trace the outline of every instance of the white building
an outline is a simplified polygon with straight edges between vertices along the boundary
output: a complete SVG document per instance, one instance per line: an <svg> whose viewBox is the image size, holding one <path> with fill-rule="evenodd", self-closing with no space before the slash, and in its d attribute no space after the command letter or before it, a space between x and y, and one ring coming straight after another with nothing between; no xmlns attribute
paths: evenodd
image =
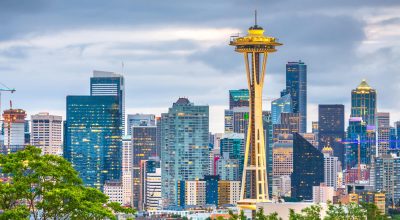
<svg viewBox="0 0 400 220"><path fill-rule="evenodd" d="M132 202L132 189L133 185L132 183L133 179L132 172L132 147L131 136L123 136L122 141L122 177L123 197L123 204L131 204Z"/></svg>
<svg viewBox="0 0 400 220"><path fill-rule="evenodd" d="M184 194L185 200L185 206L204 206L206 203L206 181L203 181L195 180L193 181L184 181L185 186L180 186L185 188L185 196Z"/></svg>
<svg viewBox="0 0 400 220"><path fill-rule="evenodd" d="M150 172L146 174L145 193L144 204L145 202L145 209L148 210L160 210L162 207L161 186L161 168L156 168L154 173L150 173Z"/></svg>
<svg viewBox="0 0 400 220"><path fill-rule="evenodd" d="M313 186L313 202L317 204L320 203L326 203L329 201L333 202L334 192L334 188L326 185L327 184L321 183L320 186Z"/></svg>
<svg viewBox="0 0 400 220"><path fill-rule="evenodd" d="M322 153L324 154L324 181L326 185L332 187L336 190L338 186L338 171L339 164L338 157L334 157L333 154L333 149L328 145L322 149Z"/></svg>
<svg viewBox="0 0 400 220"><path fill-rule="evenodd" d="M104 194L108 196L109 198L109 202L117 202L121 204L123 204L123 190L122 183L118 181L108 181L104 184L104 188L103 190Z"/></svg>
<svg viewBox="0 0 400 220"><path fill-rule="evenodd" d="M62 116L52 115L46 112L43 112L38 114L31 116L31 132L30 143L34 146L38 147L42 149L42 154L58 155L61 156L63 151L62 146Z"/></svg>
<svg viewBox="0 0 400 220"><path fill-rule="evenodd" d="M272 186L273 195L279 197L284 197L282 196L290 197L291 195L291 177L288 175L284 175L286 176L273 177Z"/></svg>

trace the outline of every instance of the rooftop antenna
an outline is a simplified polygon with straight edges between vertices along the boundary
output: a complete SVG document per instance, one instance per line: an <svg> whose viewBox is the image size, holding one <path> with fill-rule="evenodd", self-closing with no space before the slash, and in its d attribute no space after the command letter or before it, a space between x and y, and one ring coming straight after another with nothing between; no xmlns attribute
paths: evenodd
<svg viewBox="0 0 400 220"><path fill-rule="evenodd" d="M255 26L257 26L257 10L255 10Z"/></svg>

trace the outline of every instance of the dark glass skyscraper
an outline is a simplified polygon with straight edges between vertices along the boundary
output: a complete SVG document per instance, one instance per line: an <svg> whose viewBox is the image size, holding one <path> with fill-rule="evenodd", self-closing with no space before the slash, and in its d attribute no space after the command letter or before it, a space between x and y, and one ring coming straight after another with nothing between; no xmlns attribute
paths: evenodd
<svg viewBox="0 0 400 220"><path fill-rule="evenodd" d="M122 131L121 126L122 114L119 107L119 100L117 96L67 96L66 113L64 157L68 160L79 173L85 185L102 189L106 180L119 180L121 176L122 141L121 140Z"/></svg>
<svg viewBox="0 0 400 220"><path fill-rule="evenodd" d="M331 105L319 105L318 110L318 135L319 151L329 144L333 148L334 152L334 156L338 157L338 158L344 165L344 158L345 148L343 143L342 145L342 140L344 140L345 134L345 126L344 119L345 121L344 105L338 104Z"/></svg>
<svg viewBox="0 0 400 220"><path fill-rule="evenodd" d="M292 102L292 113L300 113L300 133L307 133L307 65L301 61L297 62L288 62L286 65L286 93L290 94Z"/></svg>
<svg viewBox="0 0 400 220"><path fill-rule="evenodd" d="M312 186L319 186L324 180L324 158L323 154L305 139L297 133L293 133L293 172L291 176L291 196L298 199L303 200L311 200L313 195Z"/></svg>
<svg viewBox="0 0 400 220"><path fill-rule="evenodd" d="M125 134L125 87L124 78L122 75L112 72L98 71L94 70L93 73L93 77L90 78L90 96L118 96L118 101L119 109L121 113L122 117L121 124L122 122L122 134Z"/></svg>
<svg viewBox="0 0 400 220"><path fill-rule="evenodd" d="M249 90L247 89L241 89L237 90L229 90L229 109L231 109L231 110L235 107L248 107L249 105Z"/></svg>
<svg viewBox="0 0 400 220"><path fill-rule="evenodd" d="M348 169L355 167L358 163L358 148L360 148L360 164L364 164L369 165L371 164L371 156L375 154L375 141L376 143L375 127L368 125L363 121L361 117L353 117L349 119L349 124L347 133L346 148L346 156L345 167Z"/></svg>
<svg viewBox="0 0 400 220"><path fill-rule="evenodd" d="M375 125L375 116L377 111L376 104L377 99L376 94L376 90L370 87L364 79L357 88L352 90L351 97L351 117L361 117L364 122L368 125Z"/></svg>

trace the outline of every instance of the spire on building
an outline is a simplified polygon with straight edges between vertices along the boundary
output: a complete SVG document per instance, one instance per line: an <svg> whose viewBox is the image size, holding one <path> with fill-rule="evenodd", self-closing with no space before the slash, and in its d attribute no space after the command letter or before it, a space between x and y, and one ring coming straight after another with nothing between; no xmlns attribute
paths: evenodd
<svg viewBox="0 0 400 220"><path fill-rule="evenodd" d="M357 88L357 90L368 90L373 88L371 87L370 87L368 83L367 83L365 79L364 78Z"/></svg>

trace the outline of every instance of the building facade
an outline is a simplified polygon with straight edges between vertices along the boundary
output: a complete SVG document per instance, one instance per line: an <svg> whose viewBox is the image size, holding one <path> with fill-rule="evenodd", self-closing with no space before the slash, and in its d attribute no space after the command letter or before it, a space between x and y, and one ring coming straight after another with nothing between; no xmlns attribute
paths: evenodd
<svg viewBox="0 0 400 220"><path fill-rule="evenodd" d="M236 90L229 90L229 109L231 109L231 110L236 107L248 107L249 105L249 90L247 89L240 89Z"/></svg>
<svg viewBox="0 0 400 220"><path fill-rule="evenodd" d="M47 112L31 115L31 128L30 143L34 146L38 147L42 149L42 154L46 154L55 155L61 156L63 151L62 146L63 142L62 141L62 116L51 115Z"/></svg>
<svg viewBox="0 0 400 220"><path fill-rule="evenodd" d="M281 113L292 113L292 109L291 98L290 94L286 94L286 95L272 101L271 104L271 110L272 124L280 124L281 120L280 119Z"/></svg>
<svg viewBox="0 0 400 220"><path fill-rule="evenodd" d="M292 107L292 113L299 113L300 119L300 133L307 133L307 66L303 61L299 61L297 62L288 62L286 65L286 90L287 94L290 94L292 102L291 101Z"/></svg>
<svg viewBox="0 0 400 220"><path fill-rule="evenodd" d="M312 200L312 186L319 186L324 180L324 159L323 154L305 139L297 133L293 133L293 172L291 176L291 196L298 199L303 200Z"/></svg>
<svg viewBox="0 0 400 220"><path fill-rule="evenodd" d="M25 124L26 112L21 109L8 109L3 112L3 116L4 122L3 120L4 132L4 146L2 150L1 148L2 153L6 154L18 151L23 149L25 145Z"/></svg>
<svg viewBox="0 0 400 220"><path fill-rule="evenodd" d="M376 106L377 101L376 90L369 86L365 80L363 80L357 88L352 90L351 97L351 117L361 117L364 122L368 125L375 125L375 117L377 110L377 104Z"/></svg>
<svg viewBox="0 0 400 220"><path fill-rule="evenodd" d="M345 154L345 147L343 143L342 143L345 138L345 112L344 105L340 104L333 104L331 105L319 105L318 108L318 149L322 150L322 148L328 145L332 147L334 152L334 156L338 157L342 164L344 164Z"/></svg>
<svg viewBox="0 0 400 220"><path fill-rule="evenodd" d="M118 100L118 105L121 116L122 116L121 123L122 134L125 134L125 84L123 75L111 72L93 70L93 75L90 79L90 96L116 96Z"/></svg>
<svg viewBox="0 0 400 220"><path fill-rule="evenodd" d="M120 111L118 96L67 96L65 132L65 139L64 156L79 173L85 185L97 188L102 189L106 180L120 180L121 176L122 150L122 130L121 125L122 115Z"/></svg>
<svg viewBox="0 0 400 220"><path fill-rule="evenodd" d="M161 143L161 147L162 191L162 196L165 201L164 208L173 208L178 206L178 197L177 188L178 182L200 179L209 173L209 150L208 146L209 124L209 106L199 106L195 105L185 98L179 98L168 111L168 113L163 113L161 121L161 132L162 138Z"/></svg>

